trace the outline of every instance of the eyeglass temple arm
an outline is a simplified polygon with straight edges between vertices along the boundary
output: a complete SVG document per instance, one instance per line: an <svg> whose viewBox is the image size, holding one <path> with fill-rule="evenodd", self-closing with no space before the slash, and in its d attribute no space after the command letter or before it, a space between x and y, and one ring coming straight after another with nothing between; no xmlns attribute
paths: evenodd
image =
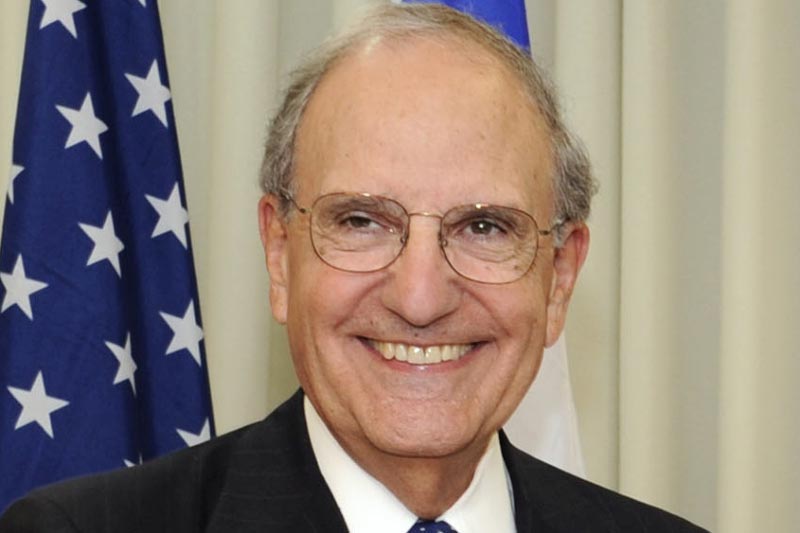
<svg viewBox="0 0 800 533"><path fill-rule="evenodd" d="M278 196L283 199L291 203L300 213L304 214L308 214L309 209L301 206L297 203L292 194L292 193L281 187L278 191Z"/></svg>
<svg viewBox="0 0 800 533"><path fill-rule="evenodd" d="M548 229L538 230L538 234L542 236L548 236L554 233L569 221L565 219L557 219Z"/></svg>

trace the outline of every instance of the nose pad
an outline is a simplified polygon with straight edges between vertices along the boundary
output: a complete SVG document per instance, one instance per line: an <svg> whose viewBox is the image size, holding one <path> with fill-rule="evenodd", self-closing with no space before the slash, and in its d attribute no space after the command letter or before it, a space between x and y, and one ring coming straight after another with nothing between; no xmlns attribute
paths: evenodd
<svg viewBox="0 0 800 533"><path fill-rule="evenodd" d="M411 232L411 222L414 217L419 217L434 218L439 220L439 228L437 234L437 240L442 258L449 264L447 260L444 248L448 245L447 239L443 236L441 224L442 216L435 213L425 212L409 213L408 216L408 223L404 232L400 239L402 247L398 257L402 256L407 248Z"/></svg>
<svg viewBox="0 0 800 533"><path fill-rule="evenodd" d="M446 253L444 248L448 246L448 242L446 238L442 236L440 231L437 239L439 244L440 251L446 260ZM400 237L400 241L402 246L401 250L398 256L402 255L406 247L409 237L408 232Z"/></svg>
<svg viewBox="0 0 800 533"><path fill-rule="evenodd" d="M432 219L438 219L439 227L436 236L436 241L438 245L440 257L444 264L454 272L446 253L445 247L448 246L448 241L443 235L441 223L442 221L442 216L434 213L422 212L418 213L411 213L409 216L409 224L405 234L404 249L407 245L407 242L410 237L411 230L410 227L414 216ZM418 234L416 238L424 238ZM420 233L419 229L414 233Z"/></svg>
<svg viewBox="0 0 800 533"><path fill-rule="evenodd" d="M426 326L453 312L459 306L460 290L454 282L457 275L452 269L443 252L443 241L439 227L435 238L418 223L412 238L410 226L404 238L404 246L399 258L390 266L391 278L384 294L383 300L385 305L408 322L418 327ZM441 218L436 215L425 215L431 218Z"/></svg>

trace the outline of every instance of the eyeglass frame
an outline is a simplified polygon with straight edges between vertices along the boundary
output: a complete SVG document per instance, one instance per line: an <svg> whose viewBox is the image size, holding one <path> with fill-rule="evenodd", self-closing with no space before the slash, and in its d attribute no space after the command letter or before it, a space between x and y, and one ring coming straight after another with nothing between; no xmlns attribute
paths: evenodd
<svg viewBox="0 0 800 533"><path fill-rule="evenodd" d="M512 207L478 202L453 206L442 214L424 211L418 212L410 212L399 201L385 196L364 192L338 191L322 194L316 197L309 207L300 206L291 192L285 189L280 189L277 195L284 200L290 202L302 215L308 215L310 223L313 216L314 206L323 198L335 195L351 195L389 201L398 205L406 215L405 235L400 235L401 246L394 258L385 265L371 270L351 270L336 266L325 260L317 249L313 234L313 224L309 223L309 238L316 256L325 264L338 271L357 274L364 274L376 272L389 268L401 255L405 248L410 237L410 224L412 215L439 219L439 229L438 234L439 248L446 262L453 272L463 278L473 282L490 285L502 285L512 283L521 279L530 271L534 264L540 248L538 238L552 236L560 228L566 224L567 220L563 219L556 219L548 229L540 229L533 215L524 210ZM448 243L442 234L444 218L453 210L469 206L481 209L496 207L512 210L523 214L532 220L536 229L534 234L536 238L535 251L527 268L517 277L511 280L497 282L481 280L470 277L459 271L452 263L445 249Z"/></svg>

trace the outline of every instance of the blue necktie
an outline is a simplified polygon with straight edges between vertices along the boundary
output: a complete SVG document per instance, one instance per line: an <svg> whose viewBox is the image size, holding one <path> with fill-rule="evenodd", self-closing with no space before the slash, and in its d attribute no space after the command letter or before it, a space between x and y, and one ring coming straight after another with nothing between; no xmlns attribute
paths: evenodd
<svg viewBox="0 0 800 533"><path fill-rule="evenodd" d="M432 521L419 519L407 533L457 533L447 522L441 521Z"/></svg>

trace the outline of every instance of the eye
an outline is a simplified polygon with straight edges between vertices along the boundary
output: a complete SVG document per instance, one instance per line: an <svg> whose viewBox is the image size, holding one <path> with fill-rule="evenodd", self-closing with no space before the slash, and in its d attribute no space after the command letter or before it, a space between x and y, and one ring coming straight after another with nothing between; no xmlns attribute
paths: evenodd
<svg viewBox="0 0 800 533"><path fill-rule="evenodd" d="M465 227L465 231L477 236L492 236L499 233L504 235L508 231L499 223L495 220L487 217L483 218L475 219L468 222L468 223Z"/></svg>
<svg viewBox="0 0 800 533"><path fill-rule="evenodd" d="M453 228L456 234L462 239L478 241L501 241L507 239L514 230L513 225L503 218L487 212L473 212L462 218Z"/></svg>
<svg viewBox="0 0 800 533"><path fill-rule="evenodd" d="M361 212L350 212L352 213L347 213L339 217L339 225L347 229L361 230L370 229L376 229L382 225L378 222L376 220L374 215Z"/></svg>
<svg viewBox="0 0 800 533"><path fill-rule="evenodd" d="M375 237L379 235L402 233L403 227L402 221L396 219L386 212L380 211L357 209L349 209L342 212L335 217L332 229L338 233L365 236L369 235Z"/></svg>
<svg viewBox="0 0 800 533"><path fill-rule="evenodd" d="M504 245L526 239L534 223L521 212L513 209L500 206L493 206L481 205L476 207L472 206L466 206L454 209L447 213L443 222L445 236L466 243L483 246L490 245Z"/></svg>

